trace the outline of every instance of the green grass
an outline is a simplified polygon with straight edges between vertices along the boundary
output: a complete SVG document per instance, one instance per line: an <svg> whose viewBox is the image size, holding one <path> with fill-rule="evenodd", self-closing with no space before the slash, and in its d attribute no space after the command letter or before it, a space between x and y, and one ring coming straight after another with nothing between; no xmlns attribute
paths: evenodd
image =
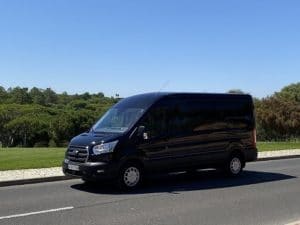
<svg viewBox="0 0 300 225"><path fill-rule="evenodd" d="M66 148L0 148L0 171L7 170L21 169L38 168L45 168L61 166ZM257 145L259 151L271 151L289 149L300 149L300 142L258 142Z"/></svg>
<svg viewBox="0 0 300 225"><path fill-rule="evenodd" d="M45 168L61 166L61 164L64 158L65 148L0 148L0 171L7 170L37 168Z"/></svg>
<svg viewBox="0 0 300 225"><path fill-rule="evenodd" d="M258 142L257 145L258 151L274 151L278 150L295 149L300 149L300 142Z"/></svg>

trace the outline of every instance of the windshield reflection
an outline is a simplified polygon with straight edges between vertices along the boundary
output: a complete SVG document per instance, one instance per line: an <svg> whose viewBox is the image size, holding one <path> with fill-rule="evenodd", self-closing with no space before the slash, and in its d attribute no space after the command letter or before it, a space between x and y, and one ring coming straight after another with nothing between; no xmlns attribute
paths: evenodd
<svg viewBox="0 0 300 225"><path fill-rule="evenodd" d="M93 131L96 132L107 132L118 133L122 133L128 130L142 115L144 111L144 109L140 108L112 108L106 112L102 117L93 127Z"/></svg>

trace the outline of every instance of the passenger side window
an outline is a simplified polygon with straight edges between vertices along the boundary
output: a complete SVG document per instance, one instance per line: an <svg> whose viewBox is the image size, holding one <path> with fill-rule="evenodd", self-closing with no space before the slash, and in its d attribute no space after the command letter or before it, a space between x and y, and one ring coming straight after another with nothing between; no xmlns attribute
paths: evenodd
<svg viewBox="0 0 300 225"><path fill-rule="evenodd" d="M212 129L211 121L213 121L215 115L213 106L208 103L195 102L195 100L185 99L177 99L167 99L159 104L148 112L143 121L141 125L145 126L146 130L148 134L149 138L153 138L161 136L179 136L196 132L202 130ZM219 124L214 124L217 126Z"/></svg>
<svg viewBox="0 0 300 225"><path fill-rule="evenodd" d="M210 100L209 101L201 100L191 100L186 102L187 125L190 132L195 132L202 131L219 129L222 125L216 119L216 114L214 102Z"/></svg>

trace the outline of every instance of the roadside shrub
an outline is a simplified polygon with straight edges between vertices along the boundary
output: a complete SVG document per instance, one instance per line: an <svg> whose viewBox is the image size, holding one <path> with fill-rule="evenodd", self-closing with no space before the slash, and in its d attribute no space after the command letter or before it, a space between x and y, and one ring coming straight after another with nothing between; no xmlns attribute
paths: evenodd
<svg viewBox="0 0 300 225"><path fill-rule="evenodd" d="M48 142L46 141L39 141L41 142L36 142L34 145L34 147L48 147Z"/></svg>
<svg viewBox="0 0 300 225"><path fill-rule="evenodd" d="M59 143L58 147L67 147L69 145L69 141L65 140L63 140L63 141Z"/></svg>
<svg viewBox="0 0 300 225"><path fill-rule="evenodd" d="M48 144L49 147L57 147L57 146L56 142L52 139L51 139Z"/></svg>

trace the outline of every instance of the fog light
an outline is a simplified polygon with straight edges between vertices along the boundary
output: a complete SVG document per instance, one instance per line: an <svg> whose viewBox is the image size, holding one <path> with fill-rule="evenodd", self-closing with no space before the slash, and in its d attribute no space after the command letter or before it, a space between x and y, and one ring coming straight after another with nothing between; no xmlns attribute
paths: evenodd
<svg viewBox="0 0 300 225"><path fill-rule="evenodd" d="M64 159L64 162L67 163L69 162L69 159Z"/></svg>
<svg viewBox="0 0 300 225"><path fill-rule="evenodd" d="M104 173L104 170L97 170L97 173Z"/></svg>

